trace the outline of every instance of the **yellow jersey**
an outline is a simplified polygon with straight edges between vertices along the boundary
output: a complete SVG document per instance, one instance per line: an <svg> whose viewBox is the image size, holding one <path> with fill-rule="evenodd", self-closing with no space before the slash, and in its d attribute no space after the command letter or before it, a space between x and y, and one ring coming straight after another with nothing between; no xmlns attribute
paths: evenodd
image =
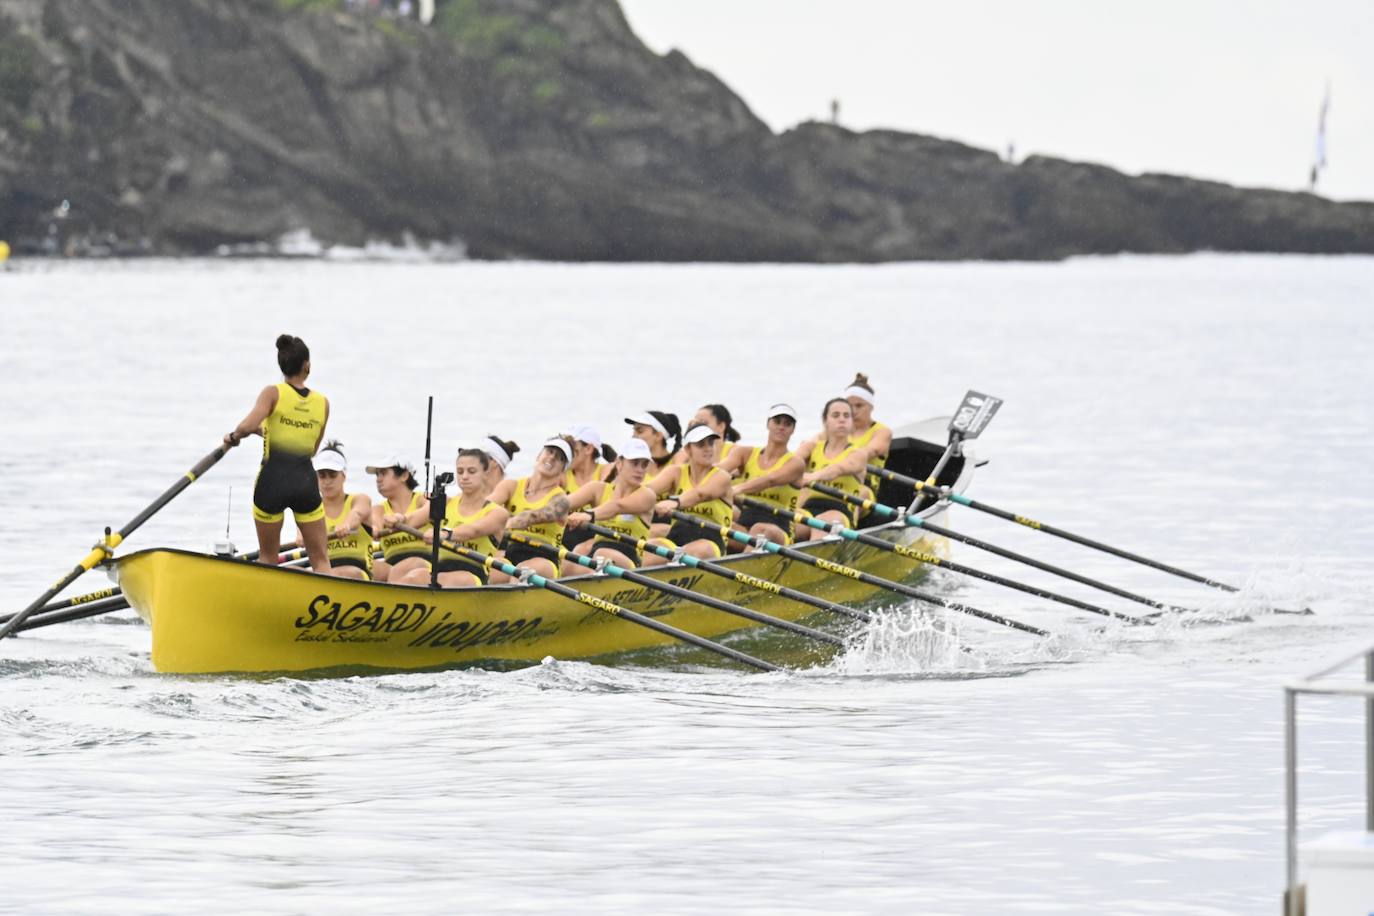
<svg viewBox="0 0 1374 916"><path fill-rule="evenodd" d="M497 504L487 501L476 512L469 515L463 515L459 510L461 499L451 499L447 504L444 519L444 527L454 529L467 524L475 523L498 508ZM485 535L459 543L460 546L489 557L498 551L497 539L490 535ZM458 560L473 562L469 559L446 547L441 546L440 560Z"/></svg>
<svg viewBox="0 0 1374 916"><path fill-rule="evenodd" d="M733 521L733 506L724 498L714 498L690 507L683 507L681 511L701 517L728 530ZM690 464L679 465L678 478L670 495L680 495L699 485L692 482L690 474ZM725 474L720 468L712 466L698 484L705 484L713 474Z"/></svg>
<svg viewBox="0 0 1374 916"><path fill-rule="evenodd" d="M328 556L331 562L346 560L358 561L364 564L363 568L371 575L372 567L372 537L369 531L361 525L348 536L343 538L334 536L333 531L340 523L348 519L353 508L354 494L347 494L339 515L331 517L326 510L325 517L327 528L330 533L328 540Z"/></svg>
<svg viewBox="0 0 1374 916"><path fill-rule="evenodd" d="M637 539L648 539L650 529L649 524L644 516L627 513L620 513L613 517L605 519L598 519L597 524ZM603 490L599 498L595 501L594 506L601 506L612 499L616 487L616 483L604 483Z"/></svg>
<svg viewBox="0 0 1374 916"><path fill-rule="evenodd" d="M822 439L816 443L807 459L807 471L816 472L845 459L859 447L850 440L843 451L833 458L828 458L825 454L826 441ZM834 488L855 496L864 496L864 483L860 477L850 474L846 474L825 482Z"/></svg>
<svg viewBox="0 0 1374 916"><path fill-rule="evenodd" d="M328 415L328 400L316 390L310 390L304 395L285 381L275 385L278 394L277 403L262 425L264 463L273 455L307 457L313 456Z"/></svg>
<svg viewBox="0 0 1374 916"><path fill-rule="evenodd" d="M769 487L751 495L759 499L791 511L796 509L799 498L800 490L796 486L788 484ZM776 470L794 457L794 453L789 451L768 468L762 468L759 459L763 452L763 447L754 447L741 472L741 483L762 477Z"/></svg>
<svg viewBox="0 0 1374 916"><path fill-rule="evenodd" d="M874 421L866 432L859 436L851 437L851 442L857 446L867 448L877 431L889 428L880 422ZM870 454L868 463L880 468L885 467L888 455L879 456ZM874 493L877 493L881 479L877 474L869 473L867 477L868 484Z"/></svg>
<svg viewBox="0 0 1374 916"><path fill-rule="evenodd" d="M415 554L431 555L432 547L421 539L407 533L396 531L381 537L381 545L384 559L391 563L394 558ZM407 509L400 514L407 515L418 508L423 499L423 493L413 492ZM392 510L388 500L382 504L382 515L390 514ZM431 528L431 523L426 522L420 530L427 530Z"/></svg>
<svg viewBox="0 0 1374 916"><path fill-rule="evenodd" d="M566 496L563 486L555 486L537 502L532 501L525 495L529 478L518 479L512 494L505 506L513 517L524 511L545 508L556 496ZM559 520L535 524L523 529L516 529L533 538L555 546L561 546L565 524Z"/></svg>

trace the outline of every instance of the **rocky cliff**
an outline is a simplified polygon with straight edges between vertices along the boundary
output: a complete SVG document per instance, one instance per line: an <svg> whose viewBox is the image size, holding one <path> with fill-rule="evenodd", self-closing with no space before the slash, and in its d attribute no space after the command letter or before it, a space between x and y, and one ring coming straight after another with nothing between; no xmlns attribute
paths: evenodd
<svg viewBox="0 0 1374 916"><path fill-rule="evenodd" d="M472 256L564 259L848 261L978 258L1053 258L1093 252L1269 251L1374 252L1374 204L1334 203L1306 194L1250 190L1168 176L1129 177L1108 168L1037 157L1012 165L990 152L931 137L812 124L774 135L727 86L677 52L655 55L634 36L615 0L440 0L433 24L382 16L333 0L0 0L0 234L22 251L201 253L307 230L322 241L355 244L371 239L461 241Z"/></svg>

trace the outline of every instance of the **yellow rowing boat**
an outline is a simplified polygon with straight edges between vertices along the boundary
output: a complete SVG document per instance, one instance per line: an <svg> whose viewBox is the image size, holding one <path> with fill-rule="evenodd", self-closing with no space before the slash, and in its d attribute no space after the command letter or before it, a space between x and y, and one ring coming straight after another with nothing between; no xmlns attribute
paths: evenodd
<svg viewBox="0 0 1374 916"><path fill-rule="evenodd" d="M528 665L546 658L590 659L679 645L673 638L527 583L442 590L345 579L161 547L120 557L113 562L123 594L152 629L152 662L157 670L170 673L299 672L351 669L425 669L465 664ZM580 591L700 636L716 640L758 624L672 595L603 575L561 580ZM730 568L842 604L856 605L889 595L867 584L771 553L748 553L717 561ZM799 620L819 613L807 605L675 563L644 571L651 578L788 620ZM926 575L926 565L861 543L828 538L801 546L809 554L888 579L912 582ZM936 556L947 555L947 541L902 524L869 529L887 539ZM935 505L921 515L939 522L945 512ZM966 485L973 462L964 462L957 481Z"/></svg>

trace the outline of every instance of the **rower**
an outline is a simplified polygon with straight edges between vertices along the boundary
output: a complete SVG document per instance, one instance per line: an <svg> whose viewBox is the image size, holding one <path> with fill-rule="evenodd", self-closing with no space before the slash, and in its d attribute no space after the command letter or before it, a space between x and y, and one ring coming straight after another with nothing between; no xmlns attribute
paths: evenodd
<svg viewBox="0 0 1374 916"><path fill-rule="evenodd" d="M824 426L822 433L801 446L799 453L805 457L807 470L801 479L801 486L808 487L815 482L825 482L838 489L864 498L871 493L863 483L868 451L854 444L850 438L852 427L852 411L846 398L836 397L826 402L822 415ZM801 495L801 508L821 521L853 527L855 515L849 504L839 499L815 494L806 489ZM810 540L816 530L808 526L801 526L796 533L796 541Z"/></svg>
<svg viewBox="0 0 1374 916"><path fill-rule="evenodd" d="M573 455L573 444L567 437L555 437L546 441L535 460L532 475L521 479L506 479L499 484L489 497L492 502L504 505L511 515L505 526L507 536L500 549L508 563L550 579L558 577L558 566L547 553L511 537L515 535L556 548L561 546L569 507L568 498L563 485L566 481L565 473ZM492 570L491 583L498 584L511 581L511 577L498 570Z"/></svg>
<svg viewBox="0 0 1374 916"><path fill-rule="evenodd" d="M261 435L264 441L262 459L253 494L253 514L260 552L258 562L275 566L278 559L281 529L286 509L290 509L305 545L313 572L330 573L324 508L311 458L319 448L329 416L329 403L323 395L304 386L311 370L309 349L301 339L284 333L276 339L277 361L285 381L263 388L250 412L222 441L231 448L248 435Z"/></svg>
<svg viewBox="0 0 1374 916"><path fill-rule="evenodd" d="M598 430L588 425L573 426L568 438L573 442L574 454L573 459L565 473L564 490L570 495L589 483L606 481L614 473L616 452L608 446L603 445ZM585 527L569 527L564 533L564 546L573 550L593 536ZM570 564L580 571L585 571L584 567ZM605 457L605 462L598 463L598 457ZM564 565L565 571L569 565L566 561Z"/></svg>
<svg viewBox="0 0 1374 916"><path fill-rule="evenodd" d="M490 494L501 481L505 479L505 471L520 449L518 445L512 441L503 440L495 436L489 435L479 443L478 448L487 454L491 460L484 477L485 493Z"/></svg>
<svg viewBox="0 0 1374 916"><path fill-rule="evenodd" d="M729 474L714 465L720 436L705 423L690 426L683 438L687 459L686 463L665 468L648 485L663 498L656 506L657 515L670 515L675 509L697 516L728 530L733 520ZM724 543L719 531L675 519L667 533L668 541L697 559L712 559L724 555ZM645 557L645 566L656 565L666 561L655 555Z"/></svg>
<svg viewBox="0 0 1374 916"><path fill-rule="evenodd" d="M631 425L633 437L644 440L649 446L655 469L660 470L667 466L682 444L682 439L680 422L675 414L659 411L649 410L634 416L625 418L625 422Z"/></svg>
<svg viewBox="0 0 1374 916"><path fill-rule="evenodd" d="M450 543L486 556L495 556L509 513L504 506L487 499L485 488L487 474L494 459L482 448L465 448L458 451L455 468L455 480L460 496L448 499L441 534L444 541L441 545L437 570L437 584L443 588L470 587L487 584L488 574L486 567L444 545ZM414 570L405 577L405 584L429 585L429 573L425 570ZM406 524L418 528L428 520L428 508L409 514ZM433 528L424 531L424 541L432 546Z"/></svg>
<svg viewBox="0 0 1374 916"><path fill-rule="evenodd" d="M428 507L427 495L418 490L414 464L400 456L394 454L383 461L366 467L367 472L375 475L376 487L383 500L373 507L373 530L380 539L383 559L374 563L373 575L377 581L398 582L417 570L429 571L431 552L423 539L399 530L395 526L406 521L407 517Z"/></svg>
<svg viewBox="0 0 1374 916"><path fill-rule="evenodd" d="M720 464L731 453L733 446L740 441L740 433L733 427L731 412L722 404L708 404L700 408L693 417L691 425L703 424L709 427L720 437L717 456L715 463ZM680 464L686 461L685 453L680 450L672 459L673 464Z"/></svg>
<svg viewBox="0 0 1374 916"><path fill-rule="evenodd" d="M796 428L797 413L790 405L779 403L769 407L766 444L761 447L742 446L733 450L719 467L736 478L732 488L735 497L750 495L789 511L797 509L800 492L797 486L806 470L805 462L789 449L790 440ZM740 511L734 527L753 536L784 544L791 544L793 536L793 521L760 508L746 505ZM745 546L733 540L729 544L732 550L741 549Z"/></svg>
<svg viewBox="0 0 1374 916"><path fill-rule="evenodd" d="M365 493L346 493L347 462L340 443L330 439L317 454L314 463L324 507L328 538L328 555L333 575L345 578L367 580L372 577L373 562L372 539L372 501Z"/></svg>
<svg viewBox="0 0 1374 916"><path fill-rule="evenodd" d="M640 550L626 543L592 533L585 527L591 522L639 539L650 537L650 519L658 496L644 482L652 462L648 445L643 440L631 438L621 448L616 461L613 481L592 481L569 496L569 504L574 510L568 517L568 531L565 535L565 545L572 531L580 530L593 536L576 545L574 553L604 559L622 568L632 568L642 565L643 558ZM571 561L563 561L563 576L587 574L587 569Z"/></svg>
<svg viewBox="0 0 1374 916"><path fill-rule="evenodd" d="M853 429L850 440L855 444L868 450L868 463L880 468L884 467L888 457L892 440L892 431L890 427L873 418L874 402L874 392L865 374L857 372L854 381L845 389L844 394L850 405L853 416ZM878 490L881 479L877 473L870 473L867 477L867 485L875 494Z"/></svg>

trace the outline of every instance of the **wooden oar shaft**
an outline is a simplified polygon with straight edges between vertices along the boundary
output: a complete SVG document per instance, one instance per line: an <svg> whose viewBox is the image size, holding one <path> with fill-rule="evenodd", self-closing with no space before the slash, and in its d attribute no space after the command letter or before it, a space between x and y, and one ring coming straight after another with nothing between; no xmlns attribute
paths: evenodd
<svg viewBox="0 0 1374 916"><path fill-rule="evenodd" d="M1238 587L1155 560L1027 517L998 508L955 492L941 492L941 496L953 502L1032 529L1193 581L1230 592L1240 592ZM926 483L886 469L869 465L869 470L896 481L924 489Z"/></svg>
<svg viewBox="0 0 1374 916"><path fill-rule="evenodd" d="M819 641L842 647L845 643L843 639L819 630L746 608L727 601L703 594L607 563L603 564L562 547L556 547L512 534L512 540L547 551L561 559L566 559L590 569L651 589L761 624L781 629Z"/></svg>
<svg viewBox="0 0 1374 916"><path fill-rule="evenodd" d="M521 570L512 564L445 540L445 546L471 561L490 569L499 569L506 574L569 599L679 640L764 671L779 671L779 667L763 660L629 610L597 597L536 574ZM419 530L407 525L399 525L398 529L417 537L423 535Z"/></svg>
<svg viewBox="0 0 1374 916"><path fill-rule="evenodd" d="M776 583L718 565L712 562L693 557L684 553L680 559L684 564L733 581L787 598L817 608L865 622L871 622L871 615ZM675 552L661 545L592 523L588 525L589 529L601 537L612 538L667 559L676 559Z"/></svg>
<svg viewBox="0 0 1374 916"><path fill-rule="evenodd" d="M816 529L883 549L914 560L943 568L955 573L986 581L1092 613L1111 617L1130 623L1146 623L1143 619L1104 608L1096 605L960 564L929 553L886 541L873 535L858 531L836 524L828 524L803 513L778 509L779 514L786 514L795 521ZM899 516L897 511L874 500L864 499L823 484L814 484L812 489L882 515ZM760 508L774 508L765 503Z"/></svg>
<svg viewBox="0 0 1374 916"><path fill-rule="evenodd" d="M1174 606L1113 586L1109 584L1036 559L929 522L919 517L908 514L900 515L906 524L922 528L931 532L985 551L1087 586L1111 594L1163 611L1185 611L1189 609ZM885 507L895 513L896 509Z"/></svg>
<svg viewBox="0 0 1374 916"><path fill-rule="evenodd" d="M1049 636L1048 631L963 604L957 604L920 591L904 584L889 580L791 548L763 538L755 538L743 532L721 527L700 517L675 510L673 515L701 527L716 531L741 543L759 546L768 551L832 573L844 576L919 601L962 613L1038 636Z"/></svg>
<svg viewBox="0 0 1374 916"><path fill-rule="evenodd" d="M27 607L0 626L0 640L10 634L29 616L68 586L74 580L110 557L119 544L187 487L201 476L225 455L229 447L221 444L203 458L173 485L117 532L105 536L81 562Z"/></svg>

